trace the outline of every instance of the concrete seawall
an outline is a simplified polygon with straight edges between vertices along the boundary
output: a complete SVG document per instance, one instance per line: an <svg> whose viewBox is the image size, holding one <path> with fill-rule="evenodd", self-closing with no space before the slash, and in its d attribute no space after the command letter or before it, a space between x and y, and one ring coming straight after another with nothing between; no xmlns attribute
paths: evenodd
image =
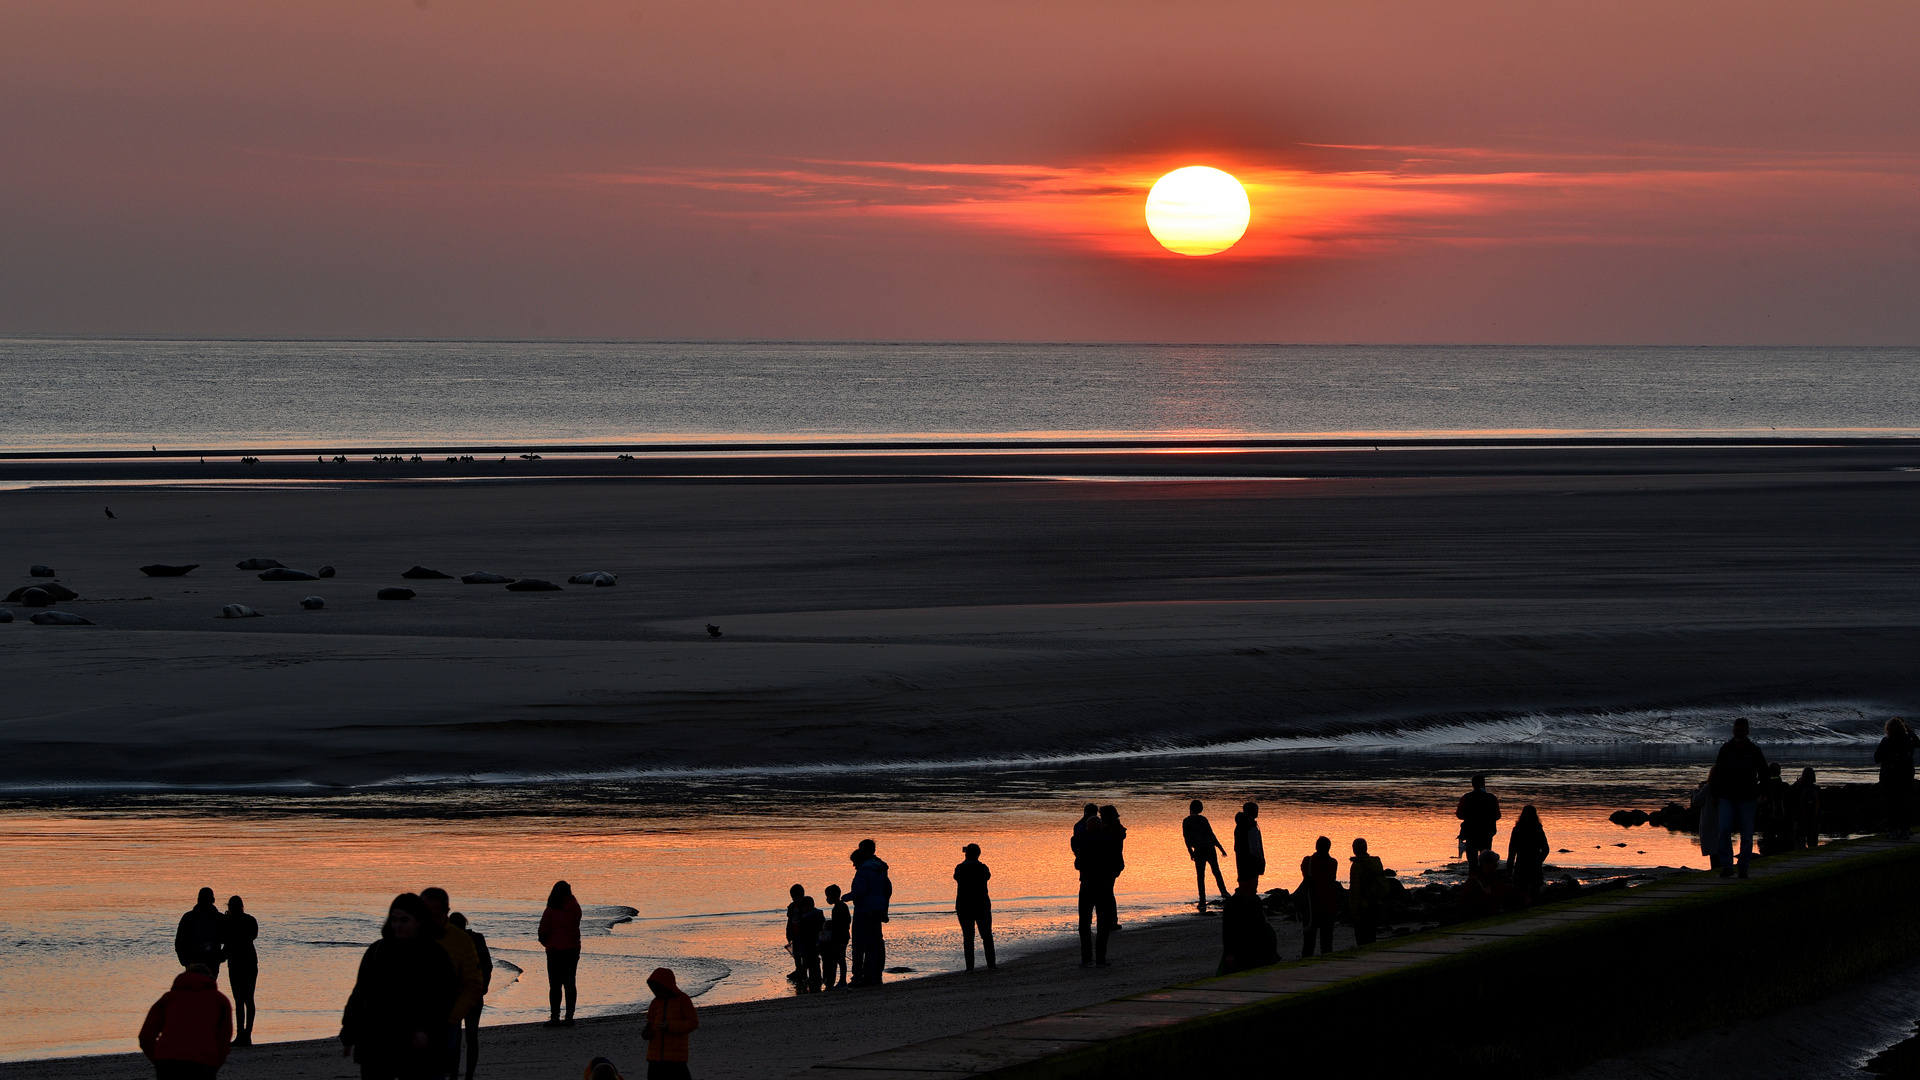
<svg viewBox="0 0 1920 1080"><path fill-rule="evenodd" d="M1920 923L1909 913L1920 878L1920 844L1866 839L1757 861L1748 881L1702 874L1400 939L1340 954L1169 988L1095 1006L820 1066L858 1080L976 1076L1022 1080L1213 1075L1222 1070L1417 1070L1421 1076L1550 1076L1592 1061L1815 998L1920 954Z"/></svg>

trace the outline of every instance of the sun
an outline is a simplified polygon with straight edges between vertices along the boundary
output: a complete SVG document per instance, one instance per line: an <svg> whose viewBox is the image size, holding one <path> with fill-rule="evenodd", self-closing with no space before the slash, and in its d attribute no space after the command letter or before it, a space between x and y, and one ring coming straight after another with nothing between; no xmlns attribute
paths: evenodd
<svg viewBox="0 0 1920 1080"><path fill-rule="evenodd" d="M1250 218L1250 204L1246 190L1236 178L1226 172L1206 166L1189 166L1167 173L1154 184L1145 203L1145 217L1150 232L1168 251L1191 256L1211 255L1232 247L1245 234Z"/></svg>

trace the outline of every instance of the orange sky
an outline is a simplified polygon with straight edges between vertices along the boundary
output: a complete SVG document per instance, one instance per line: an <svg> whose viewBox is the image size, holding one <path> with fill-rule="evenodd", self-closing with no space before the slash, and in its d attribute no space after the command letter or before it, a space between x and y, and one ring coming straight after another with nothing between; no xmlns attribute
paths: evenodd
<svg viewBox="0 0 1920 1080"><path fill-rule="evenodd" d="M539 5L438 0L147 4L0 2L0 332L343 336L1148 340L1916 343L1920 338L1920 7L1912 4L1252 3L587 2ZM1161 252L1139 214L1154 177L1186 163L1233 170L1253 192L1253 223L1239 247L1202 260Z"/></svg>

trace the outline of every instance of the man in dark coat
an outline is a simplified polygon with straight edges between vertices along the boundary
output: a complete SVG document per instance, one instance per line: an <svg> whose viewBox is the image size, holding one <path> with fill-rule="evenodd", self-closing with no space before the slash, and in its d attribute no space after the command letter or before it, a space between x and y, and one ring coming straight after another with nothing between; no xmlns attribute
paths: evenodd
<svg viewBox="0 0 1920 1080"><path fill-rule="evenodd" d="M1713 794L1720 802L1722 877L1732 877L1736 871L1733 861L1732 836L1736 824L1741 834L1742 843L1737 866L1738 877L1746 878L1752 852L1758 800L1762 783L1767 774L1767 762L1761 749L1749 739L1749 721L1740 717L1733 723L1733 737L1723 744L1718 753L1712 777Z"/></svg>
<svg viewBox="0 0 1920 1080"><path fill-rule="evenodd" d="M209 888L201 888L195 906L181 917L177 928L175 942L176 957L183 968L196 964L204 965L215 980L225 958L226 922L224 914L216 907L214 892Z"/></svg>
<svg viewBox="0 0 1920 1080"><path fill-rule="evenodd" d="M1461 798L1456 808L1456 817L1462 822L1458 836L1461 850L1469 872L1479 865L1481 854L1493 849L1493 840L1501 814L1498 799L1486 790L1486 779L1484 775L1476 775L1471 778L1472 789Z"/></svg>

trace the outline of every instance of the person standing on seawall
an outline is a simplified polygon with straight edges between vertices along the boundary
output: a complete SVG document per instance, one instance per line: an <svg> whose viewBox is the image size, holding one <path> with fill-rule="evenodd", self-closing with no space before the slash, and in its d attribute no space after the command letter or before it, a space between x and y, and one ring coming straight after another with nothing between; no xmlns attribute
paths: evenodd
<svg viewBox="0 0 1920 1080"><path fill-rule="evenodd" d="M980 859L981 849L978 844L970 843L963 847L963 861L956 866L953 875L956 885L956 912L963 934L965 971L975 971L975 935L977 931L983 945L986 969L996 970L992 930L991 905L988 888L991 871Z"/></svg>
<svg viewBox="0 0 1920 1080"><path fill-rule="evenodd" d="M549 992L550 1018L544 1026L551 1027L573 1026L578 995L577 972L581 951L581 909L567 881L561 880L553 884L539 923L538 940L546 952ZM561 1014L563 996L566 1010L564 1021Z"/></svg>
<svg viewBox="0 0 1920 1080"><path fill-rule="evenodd" d="M1460 799L1456 807L1456 816L1461 822L1459 837L1460 848L1470 873L1480 865L1482 853L1491 850L1501 812L1497 797L1486 791L1486 776L1476 775L1471 778L1472 789Z"/></svg>
<svg viewBox="0 0 1920 1080"><path fill-rule="evenodd" d="M1226 849L1217 838L1207 818L1202 814L1203 802L1194 799L1190 804L1190 815L1182 821L1183 840L1195 869L1198 895L1198 912L1203 915L1208 914L1205 882L1207 870L1211 869L1223 903L1230 897L1219 865L1218 854L1226 854Z"/></svg>
<svg viewBox="0 0 1920 1080"><path fill-rule="evenodd" d="M1757 805L1761 783L1767 772L1767 763L1763 752L1749 738L1750 725L1746 718L1737 718L1733 724L1733 737L1720 747L1712 776L1716 787L1714 793L1720 804L1721 877L1732 877L1736 872L1732 845L1734 828L1738 827L1742 841L1736 869L1740 878L1747 878L1752 854Z"/></svg>
<svg viewBox="0 0 1920 1080"><path fill-rule="evenodd" d="M1262 835L1258 823L1259 805L1250 801L1243 804L1243 810L1235 815L1234 850L1238 884L1259 893L1259 880L1266 868Z"/></svg>
<svg viewBox="0 0 1920 1080"><path fill-rule="evenodd" d="M246 913L242 896L235 895L230 897L223 921L225 954L229 965L229 980L234 1011L234 1046L250 1046L256 1011L254 999L258 976L258 958L255 943L258 936L258 923L254 917Z"/></svg>
<svg viewBox="0 0 1920 1080"><path fill-rule="evenodd" d="M217 981L220 967L225 958L226 925L224 916L215 905L215 895L212 888L199 889L195 906L182 915L177 927L175 941L176 956L183 969L197 963L203 965Z"/></svg>
<svg viewBox="0 0 1920 1080"><path fill-rule="evenodd" d="M1890 717L1884 727L1884 736L1875 750L1874 760L1879 766L1880 791L1888 820L1890 839L1908 839L1911 834L1912 789L1915 770L1914 764L1915 736L1901 717Z"/></svg>
<svg viewBox="0 0 1920 1080"><path fill-rule="evenodd" d="M1335 921L1339 909L1341 894L1338 878L1338 861L1330 855L1331 839L1323 836L1316 839L1314 852L1302 859L1303 891L1308 902L1301 920L1303 931L1302 958L1314 956L1316 936L1322 953L1332 953Z"/></svg>

